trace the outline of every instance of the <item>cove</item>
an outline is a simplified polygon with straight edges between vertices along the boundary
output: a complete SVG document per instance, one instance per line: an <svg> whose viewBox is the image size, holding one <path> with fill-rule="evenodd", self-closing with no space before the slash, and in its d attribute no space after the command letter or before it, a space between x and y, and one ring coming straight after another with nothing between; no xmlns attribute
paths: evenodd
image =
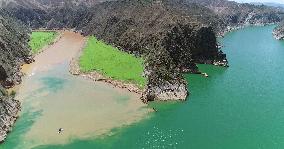
<svg viewBox="0 0 284 149"><path fill-rule="evenodd" d="M151 113L146 104L142 103L139 99L139 95L130 93L125 89L121 89L115 88L107 84L99 82L94 82L82 77L69 74L69 63L74 56L80 51L84 44L85 38L79 34L67 31L63 31L60 40L35 57L35 62L29 65L25 65L23 69L26 74L25 79L18 89L16 98L22 102L22 111L13 131L9 135L6 141L0 147L1 149L20 148L26 149L37 148L42 145L67 144L71 142L75 139L87 139L96 138L104 134L111 135L111 130L129 125L138 122L142 119L146 119ZM59 135L58 128L64 128L64 132Z"/></svg>
<svg viewBox="0 0 284 149"><path fill-rule="evenodd" d="M230 64L230 68L224 68L207 65L199 65L201 71L209 74L210 78L205 78L199 75L186 75L190 88L191 94L186 102L172 102L162 103L156 102L149 105L156 108L159 112L150 114L151 116L137 122L114 129L104 135L91 139L74 139L70 142L66 144L56 145L45 145L34 147L41 149L66 148L66 149L89 148L118 148L144 148L163 149L161 148L196 149L247 149L273 149L284 148L284 73L284 69L282 66L284 62L284 42L275 40L271 33L275 26L267 26L263 27L250 27L226 34L225 38L219 39L224 46L223 50L227 55ZM6 143L0 146L6 148L13 148L24 141L22 137L17 137L28 132L25 127L30 128L32 121L25 119L23 114ZM58 80L48 81L60 88L65 85L61 85L63 81ZM35 118L40 112L35 112L23 113Z"/></svg>

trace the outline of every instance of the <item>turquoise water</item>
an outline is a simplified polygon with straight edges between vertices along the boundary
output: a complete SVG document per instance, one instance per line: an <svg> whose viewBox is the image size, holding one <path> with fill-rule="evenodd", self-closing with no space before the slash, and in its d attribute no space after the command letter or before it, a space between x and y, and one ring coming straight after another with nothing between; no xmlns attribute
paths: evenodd
<svg viewBox="0 0 284 149"><path fill-rule="evenodd" d="M36 147L40 149L48 149L61 148L65 149L94 148L119 149L123 148L154 149L174 148L181 149L275 149L284 148L284 69L281 64L284 64L284 42L275 40L271 33L275 26L268 26L264 27L250 27L234 32L227 34L220 42L225 46L223 49L227 55L230 63L230 68L224 68L207 65L199 65L201 70L209 74L210 78L205 78L199 75L186 75L190 88L191 95L186 102L151 103L158 111L149 118L134 124L117 129L112 130L112 135L105 135L95 139L85 140L76 140L71 143L64 145L53 145ZM13 133L26 133L17 131L30 124L29 120L20 119ZM6 144L11 148L22 139L14 137L9 137ZM57 84L61 84L59 80Z"/></svg>

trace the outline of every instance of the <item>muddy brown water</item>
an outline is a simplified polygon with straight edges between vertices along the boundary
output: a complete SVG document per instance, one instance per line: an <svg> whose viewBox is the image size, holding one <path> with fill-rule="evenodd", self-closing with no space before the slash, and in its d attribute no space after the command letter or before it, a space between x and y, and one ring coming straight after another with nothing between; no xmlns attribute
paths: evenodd
<svg viewBox="0 0 284 149"><path fill-rule="evenodd" d="M127 91L127 90L115 88L102 82L94 82L78 76L73 76L68 72L69 62L80 50L84 46L86 39L79 34L71 32L63 32L60 40L35 57L35 62L29 65L22 66L26 76L18 91L17 99L23 102L23 109L21 113L21 119L32 119L32 124L15 130L25 132L20 135L21 143L21 147L28 148L44 145L55 144L65 144L75 139L83 139L97 137L108 133L112 129L135 123L142 119L146 118L149 112L149 108L139 100L139 95ZM63 133L58 133L58 128L64 128ZM37 116L29 117L25 115L33 115L32 113ZM19 119L17 126L22 125Z"/></svg>

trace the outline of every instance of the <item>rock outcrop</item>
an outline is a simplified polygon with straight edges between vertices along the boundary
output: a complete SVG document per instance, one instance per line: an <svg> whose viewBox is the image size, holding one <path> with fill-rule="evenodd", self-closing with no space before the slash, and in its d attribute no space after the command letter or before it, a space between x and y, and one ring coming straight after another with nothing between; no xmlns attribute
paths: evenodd
<svg viewBox="0 0 284 149"><path fill-rule="evenodd" d="M20 83L22 74L19 72L21 63L28 63L32 61L29 55L28 41L29 39L28 33L29 31L22 25L18 22L8 16L4 11L0 9L0 69L0 142L4 141L8 133L11 129L17 117L17 115L20 109L20 105L19 101L14 100L14 96L9 96L5 88L8 88Z"/></svg>
<svg viewBox="0 0 284 149"><path fill-rule="evenodd" d="M274 38L276 38L278 40L283 40L284 38L284 21L282 22L273 30L273 34Z"/></svg>

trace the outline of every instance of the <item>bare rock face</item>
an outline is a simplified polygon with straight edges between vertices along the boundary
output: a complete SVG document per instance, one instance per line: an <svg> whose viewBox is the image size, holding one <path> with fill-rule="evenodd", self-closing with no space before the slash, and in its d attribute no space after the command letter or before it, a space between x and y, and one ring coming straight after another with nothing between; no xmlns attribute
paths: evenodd
<svg viewBox="0 0 284 149"><path fill-rule="evenodd" d="M173 81L173 79L171 82L165 81L156 85L150 84L146 87L144 94L143 92L142 100L145 102L156 100L166 101L167 100L186 100L187 97L189 93L188 94L187 83L184 81L180 82L176 80L177 81Z"/></svg>

